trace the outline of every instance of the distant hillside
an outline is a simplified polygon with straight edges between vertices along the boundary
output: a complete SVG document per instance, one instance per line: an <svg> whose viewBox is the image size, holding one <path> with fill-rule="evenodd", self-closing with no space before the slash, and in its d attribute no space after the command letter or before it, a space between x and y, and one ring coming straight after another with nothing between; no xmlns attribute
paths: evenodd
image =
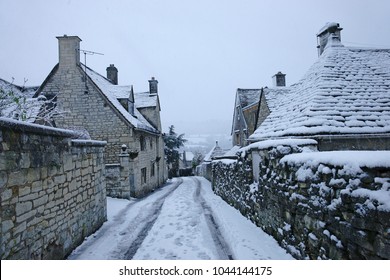
<svg viewBox="0 0 390 280"><path fill-rule="evenodd" d="M193 134L187 135L186 133L184 138L188 140L185 145L183 149L187 151L198 152L202 153L204 155L208 153L215 145L217 140L220 147L224 149L229 149L232 147L231 136L228 134Z"/></svg>

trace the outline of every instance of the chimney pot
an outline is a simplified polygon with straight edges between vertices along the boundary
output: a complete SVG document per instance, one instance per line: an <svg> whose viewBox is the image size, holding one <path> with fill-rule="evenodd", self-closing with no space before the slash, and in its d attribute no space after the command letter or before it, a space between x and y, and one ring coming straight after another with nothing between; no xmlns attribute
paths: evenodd
<svg viewBox="0 0 390 280"><path fill-rule="evenodd" d="M332 23L328 23L322 28L321 28L317 35L317 40L318 44L317 46L318 50L318 54L321 55L325 49L329 42L331 42L331 43L335 41L341 42L341 30L344 29L340 27L339 23L331 22ZM330 39L328 38L331 37Z"/></svg>
<svg viewBox="0 0 390 280"><path fill-rule="evenodd" d="M157 94L158 92L158 81L154 78L156 77L151 77L151 80L149 80L149 93L152 94Z"/></svg>
<svg viewBox="0 0 390 280"><path fill-rule="evenodd" d="M279 87L284 87L286 86L286 82L285 78L286 74L284 74L280 71L272 77L274 82L274 86Z"/></svg>
<svg viewBox="0 0 390 280"><path fill-rule="evenodd" d="M113 65L115 64L110 64L110 66L106 68L107 75L107 79L109 79L113 84L117 85L118 83L118 69Z"/></svg>

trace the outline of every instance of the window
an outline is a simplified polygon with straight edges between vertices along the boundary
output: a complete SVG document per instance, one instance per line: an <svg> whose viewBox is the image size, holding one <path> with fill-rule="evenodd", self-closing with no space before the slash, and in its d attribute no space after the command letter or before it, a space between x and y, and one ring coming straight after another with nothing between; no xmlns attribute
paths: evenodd
<svg viewBox="0 0 390 280"><path fill-rule="evenodd" d="M146 141L144 136L140 136L140 149L141 151L145 151L146 149Z"/></svg>
<svg viewBox="0 0 390 280"><path fill-rule="evenodd" d="M150 173L151 177L155 176L155 165L153 162L151 165L151 173L150 171L151 175Z"/></svg>
<svg viewBox="0 0 390 280"><path fill-rule="evenodd" d="M150 138L150 148L152 151L153 147L153 138Z"/></svg>
<svg viewBox="0 0 390 280"><path fill-rule="evenodd" d="M141 184L146 184L146 178L147 172L147 168L142 168L141 171Z"/></svg>

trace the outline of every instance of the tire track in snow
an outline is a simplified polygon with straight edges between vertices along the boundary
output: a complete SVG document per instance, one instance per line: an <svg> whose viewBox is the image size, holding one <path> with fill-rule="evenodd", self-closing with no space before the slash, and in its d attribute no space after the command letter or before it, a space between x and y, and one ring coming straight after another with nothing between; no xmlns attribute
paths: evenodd
<svg viewBox="0 0 390 280"><path fill-rule="evenodd" d="M88 245L84 244L84 246L80 246L75 249L68 257L69 260L74 260L78 259L81 255L85 254L88 249L89 251L89 246L92 246L95 242L97 243L108 235L112 234L116 230L115 226L119 224L123 224L126 222L125 218L125 214L129 212L132 207L138 202L136 201L131 201L127 206L120 211L117 215L113 216L111 221L106 221L102 226L102 227L88 237L90 239L84 243L88 243Z"/></svg>
<svg viewBox="0 0 390 280"><path fill-rule="evenodd" d="M134 239L130 246L127 250L124 255L124 259L128 259L128 260L132 259L143 242L159 216L162 208L164 204L166 198L172 194L183 182L183 178L179 178L179 179L175 186L168 192L162 196L156 201L152 205L152 209L146 209L147 213L146 217L140 217L133 222L138 226L140 224L137 220L142 223L142 227L139 230L137 235Z"/></svg>
<svg viewBox="0 0 390 280"><path fill-rule="evenodd" d="M91 247L100 246L99 244L110 242L107 238L113 235L122 236L118 245L114 239L114 242L109 250L103 249L109 257L107 259L125 259L127 255L131 256L129 246L135 250L143 243L136 240L141 233L141 238L143 241L142 234L147 232L147 228L152 226L159 213L158 205L161 208L165 200L182 182L182 180L178 180L173 186L168 187L172 188L162 195L153 199L153 201L146 204L139 209L135 206L139 203L144 203L144 201L157 193L153 193L143 198L132 201L124 208L120 212L113 216L111 221L107 221L99 230L90 236L88 238L83 244L75 249L67 258L71 260L80 259L89 259L89 255L91 255ZM139 212L135 218L129 218L129 214L133 207L139 210ZM101 259L99 256L97 259Z"/></svg>
<svg viewBox="0 0 390 280"><path fill-rule="evenodd" d="M212 238L216 246L219 255L221 259L234 260L232 252L228 244L224 238L214 217L212 209L210 208L201 194L201 183L196 177L191 178L195 181L196 185L196 190L194 194L194 200L199 202L201 206L203 212L206 219L207 224L212 236Z"/></svg>

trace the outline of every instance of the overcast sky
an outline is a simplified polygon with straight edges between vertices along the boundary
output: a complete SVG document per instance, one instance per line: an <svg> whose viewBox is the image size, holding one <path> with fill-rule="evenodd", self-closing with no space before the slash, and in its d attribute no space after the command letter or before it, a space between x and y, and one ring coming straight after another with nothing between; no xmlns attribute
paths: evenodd
<svg viewBox="0 0 390 280"><path fill-rule="evenodd" d="M316 34L327 22L338 22L342 28L342 44L350 46L377 47L390 48L390 0L359 1L355 0L298 1L252 0L112 0L107 1L89 0L0 0L0 77L11 82L13 77L16 84L23 84L24 78L28 79L26 85L40 85L58 61L58 44L56 36L77 35L82 39L81 49L104 53L87 57L87 65L105 76L108 64L115 64L119 71L119 85L134 85L135 92L148 90L148 79L153 76L158 78L163 130L167 131L169 125L174 124L177 132L188 134L214 131L230 134L236 88L259 88L272 85L272 76L279 71L286 73L287 85L297 82L317 59Z"/></svg>

